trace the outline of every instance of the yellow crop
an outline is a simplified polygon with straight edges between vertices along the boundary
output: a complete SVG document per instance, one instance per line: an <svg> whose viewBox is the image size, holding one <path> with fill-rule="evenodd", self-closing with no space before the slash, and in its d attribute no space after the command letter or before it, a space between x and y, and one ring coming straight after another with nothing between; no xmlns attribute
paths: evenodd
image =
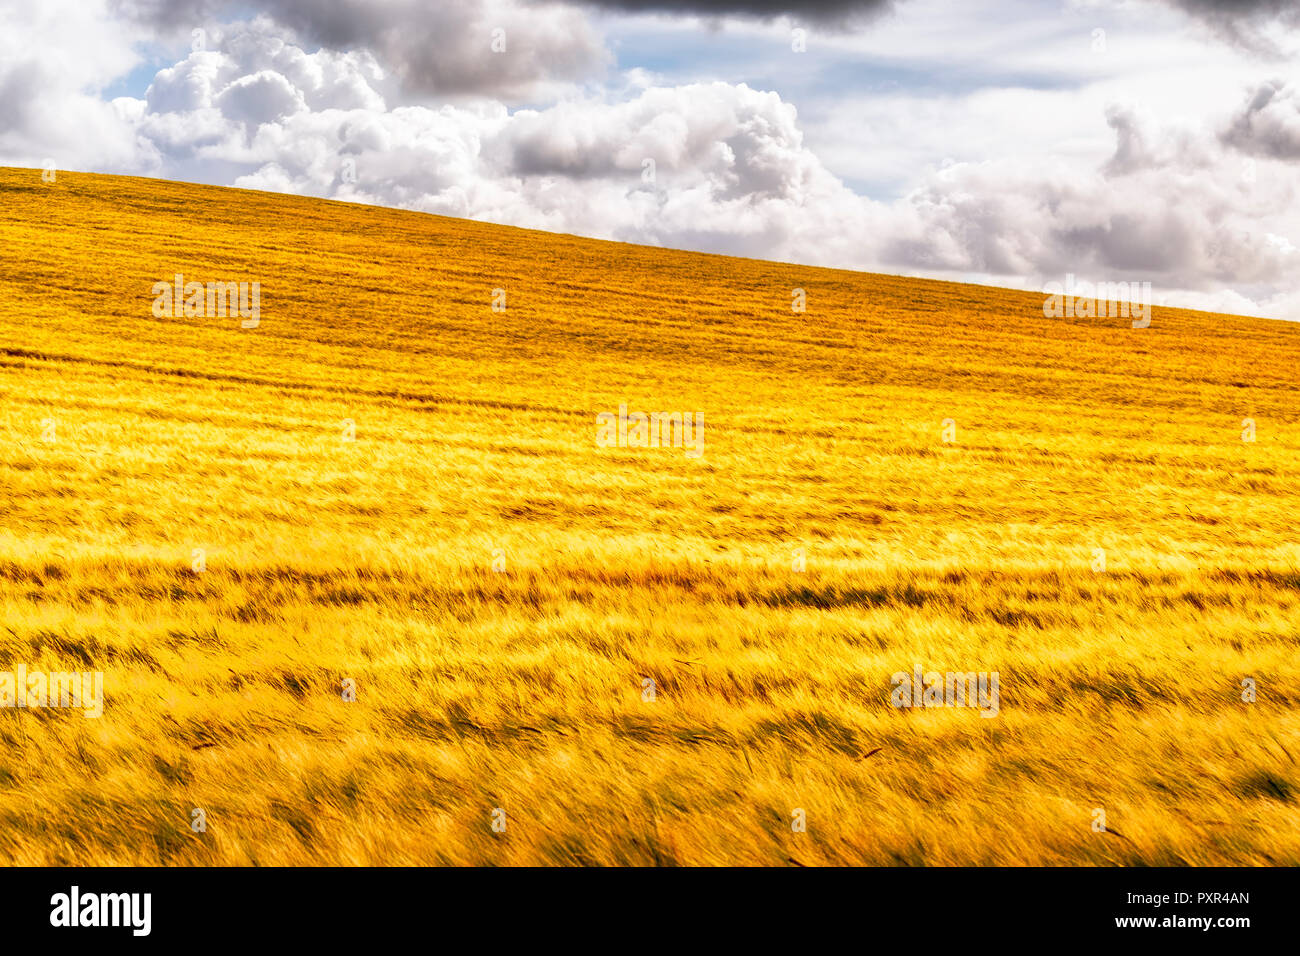
<svg viewBox="0 0 1300 956"><path fill-rule="evenodd" d="M1149 329L1120 318L1045 318L1043 295L606 243L379 208L147 180L5 168L0 180L0 669L104 672L103 717L58 707L0 709L0 853L17 864L1300 864L1300 325L1156 308ZM891 674L913 670L999 673L1000 710L891 707ZM155 317L153 286L188 281L260 283L260 317ZM700 413L703 451L599 442L598 415Z"/></svg>

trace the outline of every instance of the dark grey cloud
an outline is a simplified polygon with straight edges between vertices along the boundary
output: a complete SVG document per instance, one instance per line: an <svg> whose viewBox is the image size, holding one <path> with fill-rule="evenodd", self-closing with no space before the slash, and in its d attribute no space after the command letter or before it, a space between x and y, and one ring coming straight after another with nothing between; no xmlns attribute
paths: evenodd
<svg viewBox="0 0 1300 956"><path fill-rule="evenodd" d="M632 13L663 13L712 17L738 17L756 19L771 19L781 16L788 16L803 21L845 25L860 23L892 10L895 5L894 0L576 0L576 2L589 6Z"/></svg>
<svg viewBox="0 0 1300 956"><path fill-rule="evenodd" d="M1262 53L1275 54L1279 52L1276 44L1269 34L1276 29L1294 29L1300 27L1300 4L1295 0L1164 0L1170 5L1182 10L1207 26L1217 34L1235 45Z"/></svg>
<svg viewBox="0 0 1300 956"><path fill-rule="evenodd" d="M1168 0L1174 5L1184 9L1193 14L1207 20L1230 20L1245 17L1268 17L1295 16L1297 8L1296 0Z"/></svg>

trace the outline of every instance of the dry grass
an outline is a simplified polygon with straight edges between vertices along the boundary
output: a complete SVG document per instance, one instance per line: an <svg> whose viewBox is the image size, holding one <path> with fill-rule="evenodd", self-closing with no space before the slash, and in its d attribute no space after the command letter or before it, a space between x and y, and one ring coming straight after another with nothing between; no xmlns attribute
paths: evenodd
<svg viewBox="0 0 1300 956"><path fill-rule="evenodd" d="M1144 331L1121 319L1044 319L1040 295L610 244L375 208L126 178L0 169L0 667L103 670L108 700L98 721L67 710L0 710L0 853L14 863L1300 864L1300 548L1300 325L1158 309ZM1001 673L1001 715L889 707L890 674L913 668ZM261 282L262 320L153 318L151 286L180 272L188 279ZM703 411L706 450L597 448L595 416L624 402L641 411ZM807 289L808 313L790 312L792 288ZM941 442L942 419L957 421L957 444ZM194 807L206 809L207 833L188 828ZM1258 702L1240 700L1246 676L1258 680ZM1240 441L1244 417L1257 421L1258 441ZM792 809L807 811L807 833L791 831ZM507 290L507 312L491 311L493 288ZM1116 835L1091 832L1097 806ZM505 834L489 827L495 807L508 812ZM191 571L192 549L206 550L207 571ZM1092 549L1105 549L1107 571L1092 572ZM657 682L657 700L642 701L642 678Z"/></svg>

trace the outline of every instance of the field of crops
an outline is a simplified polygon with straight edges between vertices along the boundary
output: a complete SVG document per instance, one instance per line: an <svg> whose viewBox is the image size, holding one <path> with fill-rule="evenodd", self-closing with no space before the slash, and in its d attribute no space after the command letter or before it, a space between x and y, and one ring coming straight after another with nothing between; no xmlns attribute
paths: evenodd
<svg viewBox="0 0 1300 956"><path fill-rule="evenodd" d="M50 706L0 709L0 860L30 864L1300 864L1300 324L1158 309L1145 330L1122 318L1045 318L1042 295L607 243L385 209L141 179L0 169L0 670L103 672L103 716ZM891 674L916 670L998 673L999 709L891 707ZM155 285L187 282L259 282L260 316L155 315ZM601 441L598 415L695 413L697 448Z"/></svg>

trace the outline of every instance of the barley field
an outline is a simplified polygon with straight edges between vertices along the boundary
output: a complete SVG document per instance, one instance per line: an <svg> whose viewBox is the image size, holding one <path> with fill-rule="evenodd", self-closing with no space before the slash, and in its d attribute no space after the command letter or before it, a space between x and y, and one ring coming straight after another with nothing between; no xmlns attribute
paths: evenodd
<svg viewBox="0 0 1300 956"><path fill-rule="evenodd" d="M1300 324L1156 308L1145 330L1122 318L1044 318L1042 294L637 247L315 199L130 178L3 168L0 186L0 669L103 672L103 716L50 706L0 709L0 854L11 864L394 865L1297 865L1300 856ZM892 707L891 675L915 670L998 673L1000 709ZM153 286L187 281L260 283L260 317L155 317ZM702 449L599 444L598 415L629 410L702 414Z"/></svg>

